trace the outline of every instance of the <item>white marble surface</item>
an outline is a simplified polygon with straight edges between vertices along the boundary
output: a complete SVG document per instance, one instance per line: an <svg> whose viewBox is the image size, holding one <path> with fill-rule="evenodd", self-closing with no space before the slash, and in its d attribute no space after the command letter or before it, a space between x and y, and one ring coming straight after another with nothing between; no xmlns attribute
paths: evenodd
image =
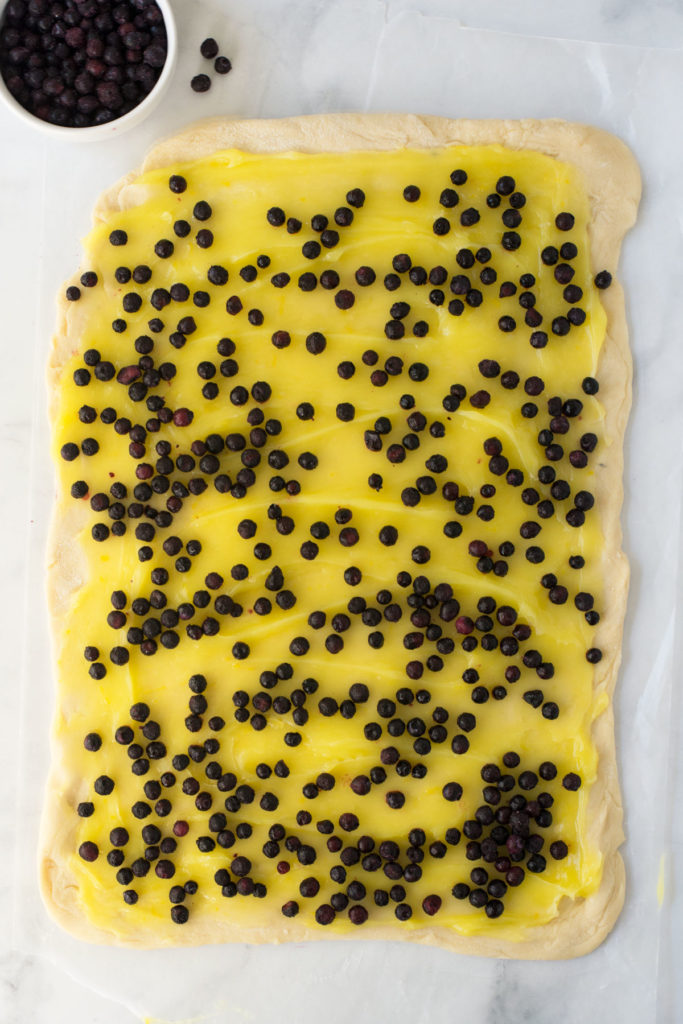
<svg viewBox="0 0 683 1024"><path fill-rule="evenodd" d="M0 346L0 507L1 513L0 634L4 688L0 728L0 908L0 1023L5 1024L130 1024L153 1010L166 1018L263 1024L326 1019L332 1024L392 1019L398 1024L449 1024L461 1015L471 1024L574 1023L618 1019L624 1024L665 1024L683 1020L681 899L673 876L683 857L683 834L673 809L682 805L683 780L654 726L671 720L669 751L683 747L680 688L671 695L671 672L683 657L681 618L672 611L680 540L682 361L671 339L676 331L683 157L677 111L683 98L683 5L674 0L639 5L631 0L580 0L560 5L537 0L489 0L485 4L451 0L175 0L182 40L180 65L168 100L150 120L119 141L72 148L32 133L0 109ZM612 940L592 957L565 965L496 964L392 945L343 944L287 951L231 947L204 974L190 955L174 952L134 960L117 951L91 951L63 937L43 918L33 883L33 847L40 782L46 761L50 687L39 571L51 486L48 465L40 444L41 375L52 314L52 296L61 279L78 261L77 239L87 229L88 211L99 190L137 162L150 141L193 119L214 113L253 116L344 110L387 109L479 116L567 115L617 130L636 148L648 182L640 228L626 246L624 276L631 295L637 398L628 462L626 544L635 565L622 699L618 706L622 774L627 795L629 902ZM191 94L187 82L199 68L198 43L211 33L224 43L236 69L205 96ZM187 984L169 983L169 999L147 996L160 974L184 977ZM652 531L650 548L667 554L650 559L638 507L647 512ZM637 442L653 420L652 456ZM657 910L656 885L660 863L664 887L663 911ZM652 256L648 268L638 262L645 250Z"/></svg>

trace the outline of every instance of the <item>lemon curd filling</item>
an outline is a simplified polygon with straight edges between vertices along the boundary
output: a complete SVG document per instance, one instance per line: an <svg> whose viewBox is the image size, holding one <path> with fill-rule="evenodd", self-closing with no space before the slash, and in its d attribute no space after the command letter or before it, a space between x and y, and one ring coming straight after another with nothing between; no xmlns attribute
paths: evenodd
<svg viewBox="0 0 683 1024"><path fill-rule="evenodd" d="M234 150L139 176L127 189L128 207L97 224L85 242L85 275L69 289L68 329L74 345L60 382L54 436L61 515L77 510L84 579L72 593L58 646L59 706L56 734L67 747L63 788L73 839L69 865L85 917L114 936L179 934L188 917L263 927L297 915L310 926L363 935L364 922L409 930L430 925L515 939L557 916L560 900L584 898L600 886L603 856L587 835L587 804L598 766L590 727L607 702L594 688L594 627L602 609L600 508L593 507L594 449L605 443L595 374L606 325L587 245L588 199L579 171L546 155L485 146L368 153L252 155Z"/></svg>

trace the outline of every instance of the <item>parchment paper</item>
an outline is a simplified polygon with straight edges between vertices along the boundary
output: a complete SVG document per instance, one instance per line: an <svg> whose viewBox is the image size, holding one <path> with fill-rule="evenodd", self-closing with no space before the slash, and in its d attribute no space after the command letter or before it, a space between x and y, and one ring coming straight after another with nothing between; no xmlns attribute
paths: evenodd
<svg viewBox="0 0 683 1024"><path fill-rule="evenodd" d="M675 722L681 706L673 675L683 653L679 604L683 457L683 363L680 324L683 137L678 109L683 87L681 51L579 42L461 28L456 20L406 11L393 15L386 5L362 1L332 4L308 24L305 4L283 6L258 0L245 7L205 4L177 2L180 38L187 40L171 93L153 118L118 141L74 150L52 140L45 141L40 332L36 348L36 403L32 461L32 528L29 587L40 593L52 488L42 396L43 371L53 319L52 293L78 262L77 238L88 229L88 213L102 188L139 163L148 144L195 118L217 113L272 116L330 110L386 110L473 117L559 117L592 123L619 134L633 149L642 167L645 188L639 223L626 240L620 276L625 287L635 366L634 407L626 442L625 549L632 564L632 581L616 707L618 749L626 815L628 888L625 909L611 938L590 957L562 963L524 963L483 960L397 943L342 942L271 948L240 945L143 953L86 946L60 932L41 907L30 850L34 849L48 755L46 740L54 697L46 621L26 649L21 775L16 826L18 875L13 921L16 943L24 951L49 957L74 976L151 1020L267 1024L337 1024L393 1021L402 1024L451 1024L462 1015L471 1024L525 1021L572 1024L602 1020L634 1024L675 1021L676 944L682 937L670 880L674 852L681 849L680 826L675 823L675 790L683 775ZM229 40L236 71L198 103L186 83L199 70L198 43L210 33ZM364 19L356 48L339 45L353 17Z"/></svg>

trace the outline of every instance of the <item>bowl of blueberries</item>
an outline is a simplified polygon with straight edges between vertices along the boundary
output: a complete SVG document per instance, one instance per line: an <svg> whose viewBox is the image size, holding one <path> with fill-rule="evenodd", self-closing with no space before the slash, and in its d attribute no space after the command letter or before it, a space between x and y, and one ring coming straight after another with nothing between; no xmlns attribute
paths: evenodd
<svg viewBox="0 0 683 1024"><path fill-rule="evenodd" d="M111 137L137 124L156 107L171 79L177 56L177 34L169 0L8 0L0 12L0 96L21 119L50 134L82 141Z"/></svg>

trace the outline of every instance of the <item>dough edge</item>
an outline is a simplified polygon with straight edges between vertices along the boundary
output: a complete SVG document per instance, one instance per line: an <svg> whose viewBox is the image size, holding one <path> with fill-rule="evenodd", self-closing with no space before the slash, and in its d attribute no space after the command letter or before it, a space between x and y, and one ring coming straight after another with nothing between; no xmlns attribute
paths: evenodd
<svg viewBox="0 0 683 1024"><path fill-rule="evenodd" d="M623 837L611 699L619 667L629 572L622 545L620 514L623 497L623 441L631 400L632 366L622 289L617 280L600 296L607 315L607 331L599 366L606 435L612 440L594 478L605 541L602 570L609 607L596 630L595 643L610 652L596 667L595 691L608 695L610 705L593 723L592 735L598 752L598 773L589 804L589 837L603 852L603 877L596 892L574 902L563 896L553 921L528 928L525 938L514 941L491 934L466 936L440 925L404 931L397 926L366 926L357 933L340 936L284 919L273 926L248 928L225 921L192 917L181 929L169 921L162 933L122 937L89 923L79 907L77 884L65 864L74 847L65 796L68 751L58 747L53 733L38 855L41 893L49 913L67 932L84 941L140 948L232 942L273 943L352 938L413 941L471 955L532 960L572 958L588 953L601 943L613 927L624 902L625 870L619 850ZM635 220L641 189L639 168L630 150L615 136L590 126L558 120L455 120L431 116L384 114L321 114L271 120L215 118L200 121L152 147L139 171L129 173L99 197L93 213L94 223L142 199L129 185L143 172L201 158L228 147L256 153L288 151L331 152L494 144L537 151L574 165L583 175L592 210L588 229L593 273L606 267L615 273L623 236ZM75 540L87 517L87 509L56 503L48 544L47 588L55 665L71 593L79 586L85 567ZM63 288L57 299L57 324L48 365L49 409L54 422L56 386L78 332L78 310L65 299ZM55 699L53 723L61 712Z"/></svg>

